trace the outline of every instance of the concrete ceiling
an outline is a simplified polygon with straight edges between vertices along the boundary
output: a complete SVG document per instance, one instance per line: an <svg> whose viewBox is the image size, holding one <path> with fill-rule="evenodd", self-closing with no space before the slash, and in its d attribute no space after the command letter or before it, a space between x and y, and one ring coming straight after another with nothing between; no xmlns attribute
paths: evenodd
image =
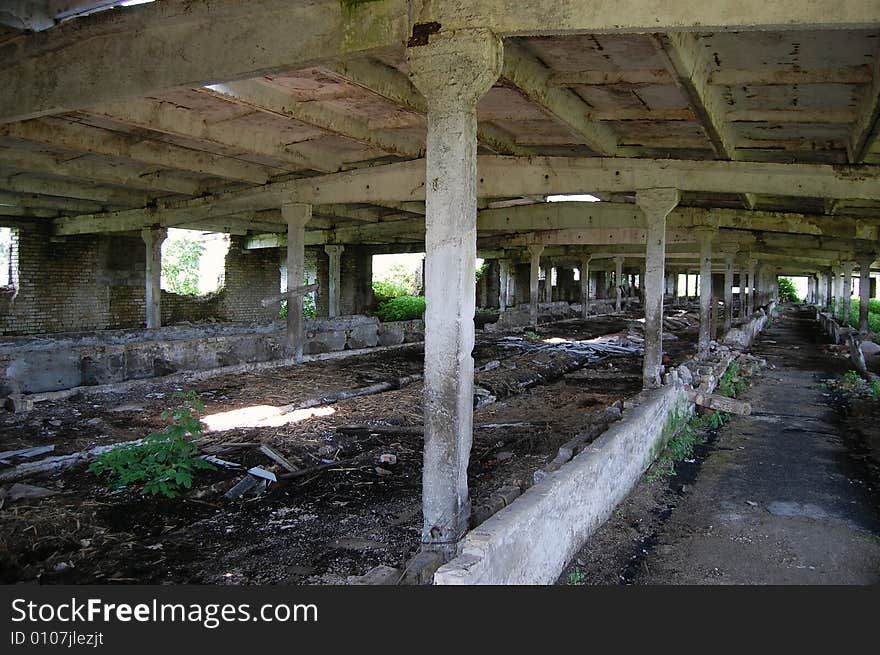
<svg viewBox="0 0 880 655"><path fill-rule="evenodd" d="M212 15L217 0L205 0L202 18L176 0L85 15L119 2L25 1L4 3L0 51L12 54L0 74L19 95L0 102L0 221L61 220L87 213L91 232L112 228L119 211L143 208L146 225L166 208L200 198L217 199L209 219L234 215L233 229L254 232L285 229L279 213L233 201L224 213L222 200L294 180L418 159L424 156L425 102L410 83L400 36L410 29L395 12L418 3L384 0L365 3L277 2L228 3ZM687 2L668 2L667 30L611 30L586 12L591 3L567 2L561 14L550 3L524 2L496 21L506 37L503 75L478 106L480 153L528 158L536 156L756 163L880 166L878 127L880 74L880 6L866 12L856 3L819 3L784 26L752 25L747 1L740 21L703 31L680 31ZM777 211L827 217L841 216L880 221L880 203L876 198L808 196L794 189L789 193L729 192L709 187L683 193L684 206L739 209L744 213ZM363 5L357 17L367 45L335 46L334 24L314 29L315 44L338 55L287 53L305 65L277 68L246 54L264 19L266 51L274 41L272 17L291 11L290 38L331 15L338 21L339 5ZM345 202L316 212L315 231L409 220L420 215L417 205L400 212L377 207ZM185 50L214 29L218 40L238 29L238 40L204 52L199 74L212 84L173 84L175 59L182 70L190 65ZM90 59L99 42L108 54L128 52L109 70L104 59ZM540 37L526 33L543 11L547 22ZM623 189L605 199L632 203L632 194ZM144 57L156 60L156 70L143 79ZM246 70L249 64L264 74L240 76L224 70ZM524 195L514 187L485 201ZM858 29L835 23L836 15L848 16ZM57 107L51 99L78 80ZM585 176L581 193L599 192ZM251 16L252 28L235 24L234 19ZM227 50L241 46L241 59L230 58ZM77 62L59 59L64 52L80 55ZM598 23L595 33L572 25ZM702 25L723 20L708 12ZM151 29L163 39L150 44ZM179 58L168 55L179 44ZM364 36L373 28L381 37Z"/></svg>

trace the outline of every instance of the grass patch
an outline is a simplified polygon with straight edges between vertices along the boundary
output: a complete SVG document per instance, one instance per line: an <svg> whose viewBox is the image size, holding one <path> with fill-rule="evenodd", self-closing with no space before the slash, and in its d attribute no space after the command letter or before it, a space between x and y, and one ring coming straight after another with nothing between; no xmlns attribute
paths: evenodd
<svg viewBox="0 0 880 655"><path fill-rule="evenodd" d="M420 296L403 295L386 301L380 304L376 312L379 320L383 322L421 319L424 314L426 306L424 297Z"/></svg>

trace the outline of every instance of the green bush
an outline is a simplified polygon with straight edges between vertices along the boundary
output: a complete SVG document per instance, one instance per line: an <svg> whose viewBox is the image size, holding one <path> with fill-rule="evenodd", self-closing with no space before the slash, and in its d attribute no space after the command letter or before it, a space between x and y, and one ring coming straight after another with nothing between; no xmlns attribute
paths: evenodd
<svg viewBox="0 0 880 655"><path fill-rule="evenodd" d="M380 304L376 313L381 322L413 320L422 318L425 311L425 298L420 296L403 295L386 301Z"/></svg>
<svg viewBox="0 0 880 655"><path fill-rule="evenodd" d="M198 449L189 438L199 436L201 428L196 412L202 411L204 406L194 391L185 393L179 392L174 396L182 401L179 406L165 410L161 416L171 422L163 431L151 434L139 443L118 446L102 454L89 467L90 473L107 478L112 488L123 488L131 484L141 484L143 494L155 495L161 494L169 498L178 497L181 488L191 488L194 472L199 469L215 469L213 465L197 456Z"/></svg>
<svg viewBox="0 0 880 655"><path fill-rule="evenodd" d="M871 332L880 333L880 300L873 299L869 301L869 312L868 319L869 329ZM850 316L849 318L851 326L859 328L859 312L861 303L859 299L854 299L850 305Z"/></svg>
<svg viewBox="0 0 880 655"><path fill-rule="evenodd" d="M161 274L165 282L165 287L169 292L182 295L199 295L199 260L205 249L204 245L197 240L187 237L167 240L162 257L162 269Z"/></svg>
<svg viewBox="0 0 880 655"><path fill-rule="evenodd" d="M793 281L789 278L785 277L780 277L778 280L778 289L780 302L798 302L799 300Z"/></svg>
<svg viewBox="0 0 880 655"><path fill-rule="evenodd" d="M383 278L374 280L372 284L375 302L379 305L389 300L403 296L416 296L419 291L419 281L415 270L409 269L401 264L394 264L387 272Z"/></svg>

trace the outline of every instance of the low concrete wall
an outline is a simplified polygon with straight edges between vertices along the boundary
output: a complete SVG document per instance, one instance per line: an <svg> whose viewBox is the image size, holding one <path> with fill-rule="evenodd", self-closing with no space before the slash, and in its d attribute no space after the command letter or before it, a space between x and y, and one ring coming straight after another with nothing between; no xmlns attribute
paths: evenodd
<svg viewBox="0 0 880 655"><path fill-rule="evenodd" d="M571 461L530 488L512 504L496 514L465 537L461 554L435 572L434 583L439 585L492 584L549 584L554 582L564 567L585 541L607 518L619 502L623 500L664 446L670 435L669 422L674 412L689 413L691 408L684 385L669 385L648 393L639 405L624 412L623 418Z"/></svg>
<svg viewBox="0 0 880 655"><path fill-rule="evenodd" d="M11 338L0 341L0 397L15 393L32 394L159 377L182 371L196 371L277 360L285 357L285 327L280 321L267 324L230 324L170 326L156 330L127 330L61 335L57 337L33 337ZM423 341L424 336L423 321L410 321L380 324L375 317L352 316L329 319L306 320L304 326L305 337L304 354L310 355Z"/></svg>
<svg viewBox="0 0 880 655"><path fill-rule="evenodd" d="M521 304L501 312L496 322L486 324L483 329L489 332L500 331L525 327L531 324L530 308L529 304ZM580 317L582 307L581 303L570 303L566 301L557 301L549 303L539 303L538 310L539 323L552 322ZM589 301L588 306L588 314L610 313L614 311L614 299L598 299ZM622 304L625 309L640 303L639 299L635 297L623 298Z"/></svg>
<svg viewBox="0 0 880 655"><path fill-rule="evenodd" d="M764 308L760 308L744 323L727 331L721 341L725 345L739 349L746 349L750 347L756 337L763 329L769 317L774 314L776 307L775 300Z"/></svg>

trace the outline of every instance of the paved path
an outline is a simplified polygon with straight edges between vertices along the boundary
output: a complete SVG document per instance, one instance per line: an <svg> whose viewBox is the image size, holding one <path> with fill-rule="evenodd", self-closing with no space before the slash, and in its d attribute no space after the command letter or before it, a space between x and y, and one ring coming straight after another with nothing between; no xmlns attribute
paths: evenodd
<svg viewBox="0 0 880 655"><path fill-rule="evenodd" d="M868 473L855 462L821 387L822 379L844 372L846 366L819 351L820 336L814 321L790 308L762 336L751 351L773 364L742 397L753 404L753 416L735 418L722 431L693 486L664 525L635 582L641 584L867 584L880 582L880 509L869 491Z"/></svg>

